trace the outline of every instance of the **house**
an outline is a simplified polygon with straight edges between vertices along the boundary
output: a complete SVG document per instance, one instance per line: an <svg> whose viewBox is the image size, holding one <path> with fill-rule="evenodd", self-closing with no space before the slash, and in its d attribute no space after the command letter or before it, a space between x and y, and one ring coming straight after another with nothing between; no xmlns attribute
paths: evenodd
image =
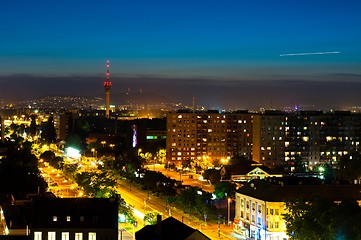
<svg viewBox="0 0 361 240"><path fill-rule="evenodd" d="M59 239L64 240L86 240L109 239L117 239L118 235L118 198L44 198L40 197L32 199L31 208L31 214L30 229L31 239L38 240L55 240Z"/></svg>
<svg viewBox="0 0 361 240"><path fill-rule="evenodd" d="M274 178L265 180L254 180L243 185L235 194L235 209L234 230L246 238L266 240L287 239L289 238L286 233L286 225L282 215L286 213L285 204L287 201L309 197L319 197L335 201L341 201L347 199L354 199L361 203L361 185L343 185L337 184L329 185L321 184L317 178Z"/></svg>
<svg viewBox="0 0 361 240"><path fill-rule="evenodd" d="M205 235L198 230L194 229L172 217L169 217L162 221L160 214L157 217L157 223L154 225L148 225L144 227L135 233L135 239L138 240L210 240L210 238Z"/></svg>
<svg viewBox="0 0 361 240"><path fill-rule="evenodd" d="M226 165L221 168L220 173L222 177L222 180L230 179L228 180L238 182L253 180L251 179L263 179L267 177L282 177L283 175L273 170L268 167L253 161L244 161L231 165Z"/></svg>

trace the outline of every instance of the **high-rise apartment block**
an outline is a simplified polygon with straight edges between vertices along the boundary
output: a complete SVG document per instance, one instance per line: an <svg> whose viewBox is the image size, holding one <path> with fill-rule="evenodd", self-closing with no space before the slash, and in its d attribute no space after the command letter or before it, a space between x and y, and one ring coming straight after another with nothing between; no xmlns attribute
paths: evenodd
<svg viewBox="0 0 361 240"><path fill-rule="evenodd" d="M303 161L307 166L312 167L320 163L327 163L334 164L343 156L351 152L360 150L361 132L361 115L345 111L330 112L314 111L302 111L292 112L272 111L256 112L242 111L223 113L217 111L195 112L183 110L185 111L172 112L167 115L167 161L179 166L188 160L200 161L205 157L211 162L222 162L236 155L242 156L271 167L298 159Z"/></svg>
<svg viewBox="0 0 361 240"><path fill-rule="evenodd" d="M235 155L243 155L250 159L251 156L252 132L252 115L247 112L239 112L231 114L220 113L216 111L198 112L182 111L169 113L167 116L167 159L178 166L182 165L184 161L191 160L199 161L203 158L207 158L210 161L224 161Z"/></svg>

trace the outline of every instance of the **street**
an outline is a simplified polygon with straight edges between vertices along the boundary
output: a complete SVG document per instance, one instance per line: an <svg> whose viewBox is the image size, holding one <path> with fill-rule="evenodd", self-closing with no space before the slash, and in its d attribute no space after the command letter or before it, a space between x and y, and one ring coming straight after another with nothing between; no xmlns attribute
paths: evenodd
<svg viewBox="0 0 361 240"><path fill-rule="evenodd" d="M207 222L207 219L199 220L190 214L178 209L173 206L169 206L164 196L162 197L158 197L151 194L148 191L140 189L135 185L126 180L117 180L117 186L118 192L128 205L132 206L134 215L137 219L138 223L137 227L133 227L129 230L129 223L119 224L119 239L133 239L133 228L135 233L144 226L144 214L149 211L156 211L162 214L162 218L164 219L171 216L200 231L212 239L237 239L236 237L232 237L233 233L232 227L221 221L218 223L220 224ZM82 192L77 189L77 185L66 180L63 176L60 171L53 168L44 162L40 164L40 169L44 178L49 183L49 190L59 197L82 197ZM174 171L167 171L163 166L157 165L152 167L162 172L167 176L173 178L179 177L184 184L201 187L205 190L205 186L210 191L212 191L212 186L198 181L196 177L189 178L189 174L185 175L186 174L181 175Z"/></svg>
<svg viewBox="0 0 361 240"><path fill-rule="evenodd" d="M207 181L203 180L199 180L200 175L192 172L187 173L183 172L185 173L178 172L173 169L171 169L165 168L165 165L161 164L150 164L152 165L147 165L145 166L148 170L161 172L162 174L175 180L183 182L182 183L182 185L187 185L195 187L199 187L205 191L212 193L214 192L214 186L212 185Z"/></svg>
<svg viewBox="0 0 361 240"><path fill-rule="evenodd" d="M167 201L163 198L154 196L150 194L149 197L147 191L141 190L131 183L126 180L118 180L118 189L121 196L129 205L134 206L136 215L138 219L139 223L136 231L143 227L144 223L142 217L138 212L144 213L148 211L153 211L155 210L162 213L163 219L169 216L171 216L200 231L212 239L237 239L229 235L233 232L232 227L222 223L219 224L220 230L220 237L218 237L218 224L210 223L203 220L200 220L191 215L192 214L185 213L181 210L177 209L173 206L168 208L170 210L166 212Z"/></svg>

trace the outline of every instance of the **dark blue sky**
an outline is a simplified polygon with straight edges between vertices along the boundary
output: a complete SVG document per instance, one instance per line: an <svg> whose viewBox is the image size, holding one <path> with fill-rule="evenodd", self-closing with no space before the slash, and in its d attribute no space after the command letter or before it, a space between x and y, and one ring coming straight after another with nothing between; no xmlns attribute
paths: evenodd
<svg viewBox="0 0 361 240"><path fill-rule="evenodd" d="M193 95L204 105L227 107L231 102L233 107L251 106L250 101L256 106L276 101L276 106L290 105L293 101L323 106L325 101L331 106L353 104L361 104L361 97L347 94L348 102L342 102L343 97L329 96L327 92L334 91L330 82L338 84L337 89L346 91L350 88L360 90L361 80L361 1L314 1L257 1L227 0L139 1L75 1L15 0L0 2L0 97L30 96L61 94L102 94L106 58L111 60L112 92L124 92L129 88L166 96L173 96L177 100L190 102ZM244 98L226 99L230 95L238 96L237 89L251 95ZM285 56L279 55L294 53L329 53L334 53ZM285 92L291 96L281 99ZM316 96L310 94L316 91Z"/></svg>

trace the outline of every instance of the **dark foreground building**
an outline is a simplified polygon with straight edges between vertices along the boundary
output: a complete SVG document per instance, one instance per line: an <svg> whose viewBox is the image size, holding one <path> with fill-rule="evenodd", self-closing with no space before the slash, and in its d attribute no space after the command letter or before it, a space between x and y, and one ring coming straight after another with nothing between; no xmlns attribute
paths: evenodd
<svg viewBox="0 0 361 240"><path fill-rule="evenodd" d="M31 235L31 239L38 240L113 240L117 239L118 233L118 198L34 198L32 201L31 211L32 210L30 230Z"/></svg>
<svg viewBox="0 0 361 240"><path fill-rule="evenodd" d="M158 215L157 222L155 225L148 225L144 227L135 233L136 240L211 240L208 237L199 231L190 227L187 225L179 221L172 217L170 217L162 221L160 215Z"/></svg>

